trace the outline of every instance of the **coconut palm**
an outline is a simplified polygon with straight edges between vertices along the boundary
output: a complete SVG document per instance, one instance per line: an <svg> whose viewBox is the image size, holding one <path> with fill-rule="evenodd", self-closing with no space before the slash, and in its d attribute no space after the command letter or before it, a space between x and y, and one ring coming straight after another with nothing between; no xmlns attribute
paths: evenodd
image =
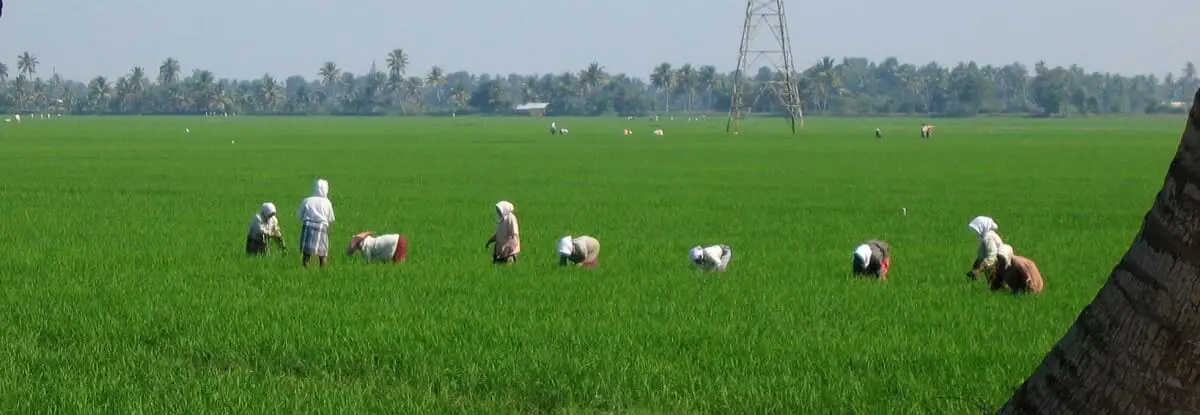
<svg viewBox="0 0 1200 415"><path fill-rule="evenodd" d="M158 80L161 84L168 85L178 83L181 72L181 65L176 59L169 57L163 61L159 68Z"/></svg>
<svg viewBox="0 0 1200 415"><path fill-rule="evenodd" d="M585 92L589 93L593 91L606 81L607 76L604 72L604 67L596 62L592 62L584 70L580 72L580 80L584 86Z"/></svg>
<svg viewBox="0 0 1200 415"><path fill-rule="evenodd" d="M692 112L693 108L695 91L699 83L698 74L694 67L690 64L684 64L676 72L677 81L676 90L687 97L687 111Z"/></svg>
<svg viewBox="0 0 1200 415"><path fill-rule="evenodd" d="M18 70L28 78L33 80L33 76L36 72L36 68L40 63L36 56L27 51L26 51L18 56Z"/></svg>
<svg viewBox="0 0 1200 415"><path fill-rule="evenodd" d="M318 75L321 79L321 84L325 89L325 95L333 102L337 101L338 90L341 72L336 63L327 60L321 67L318 72Z"/></svg>
<svg viewBox="0 0 1200 415"><path fill-rule="evenodd" d="M1176 155L1167 172L1164 184L1131 246L1089 306L1084 309L1071 327L999 412L1003 414L1048 414L1149 413L1158 414L1193 413L1200 404L1200 388L1196 388L1196 376L1200 363L1195 357L1198 349L1194 334L1200 332L1200 321L1194 313L1200 294L1200 257L1195 249L1200 235L1200 198L1191 189L1191 183L1200 182L1200 96L1197 92Z"/></svg>
<svg viewBox="0 0 1200 415"><path fill-rule="evenodd" d="M425 78L425 83L431 86L435 89L438 106L439 105L443 104L443 88L447 81L445 74L442 68L437 66L433 66Z"/></svg>
<svg viewBox="0 0 1200 415"><path fill-rule="evenodd" d="M650 76L652 85L664 94L665 98L665 108L666 112L670 112L671 91L675 89L677 82L676 74L670 63L663 62L656 67Z"/></svg>
<svg viewBox="0 0 1200 415"><path fill-rule="evenodd" d="M409 58L403 49L396 49L388 53L387 60L387 65L389 69L389 75L401 76L405 74L409 64Z"/></svg>

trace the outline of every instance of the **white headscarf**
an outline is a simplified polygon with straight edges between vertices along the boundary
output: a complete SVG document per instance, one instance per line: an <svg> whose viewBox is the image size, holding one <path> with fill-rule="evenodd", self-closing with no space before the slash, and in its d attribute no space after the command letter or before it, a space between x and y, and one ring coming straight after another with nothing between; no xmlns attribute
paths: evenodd
<svg viewBox="0 0 1200 415"><path fill-rule="evenodd" d="M701 246L697 246L690 249L689 255L690 261L699 261L703 256L703 250Z"/></svg>
<svg viewBox="0 0 1200 415"><path fill-rule="evenodd" d="M515 212L515 206L511 202L505 201L501 201L495 204L497 211L498 219L503 219Z"/></svg>
<svg viewBox="0 0 1200 415"><path fill-rule="evenodd" d="M264 218L272 214L277 213L276 206L270 202L266 202L261 205L260 213Z"/></svg>
<svg viewBox="0 0 1200 415"><path fill-rule="evenodd" d="M323 179L318 179L315 184L314 192L313 196L322 197L328 198L329 190L329 185L327 181Z"/></svg>
<svg viewBox="0 0 1200 415"><path fill-rule="evenodd" d="M570 256L573 252L573 246L572 237L569 235L560 239L557 245L557 251L560 255L565 256Z"/></svg>
<svg viewBox="0 0 1200 415"><path fill-rule="evenodd" d="M992 218L985 216L978 216L971 221L968 225L969 229L975 232L981 239L988 232L995 231L999 227Z"/></svg>
<svg viewBox="0 0 1200 415"><path fill-rule="evenodd" d="M870 263L870 258L872 253L870 247L866 244L862 244L855 248L854 254L861 262L862 264L866 265Z"/></svg>

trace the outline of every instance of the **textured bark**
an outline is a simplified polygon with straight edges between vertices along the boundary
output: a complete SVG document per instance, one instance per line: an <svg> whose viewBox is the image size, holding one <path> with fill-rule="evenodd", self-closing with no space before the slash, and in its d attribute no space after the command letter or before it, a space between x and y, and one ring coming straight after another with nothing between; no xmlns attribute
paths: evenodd
<svg viewBox="0 0 1200 415"><path fill-rule="evenodd" d="M1169 167L1164 184L1132 245L1089 306L1085 308L1065 335L1051 350L1036 370L999 412L1003 414L1123 414L1200 414L1200 186L1200 94L1198 90L1175 158Z"/></svg>

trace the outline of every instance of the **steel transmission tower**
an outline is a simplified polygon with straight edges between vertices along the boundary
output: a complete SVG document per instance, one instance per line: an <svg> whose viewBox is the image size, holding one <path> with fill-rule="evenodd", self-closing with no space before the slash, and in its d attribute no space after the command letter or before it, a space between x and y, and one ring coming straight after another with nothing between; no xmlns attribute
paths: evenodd
<svg viewBox="0 0 1200 415"><path fill-rule="evenodd" d="M761 86L777 97L779 105L786 111L793 135L796 131L797 120L803 128L803 118L793 58L784 0L747 0L746 12L733 88L727 132L739 133L741 119L756 103L761 90L747 91L746 77L753 77L758 68L767 64L759 61L767 60L775 73L773 79ZM746 103L745 96L748 92L754 96L754 102ZM770 35L760 33L764 28ZM756 40L759 35L768 39Z"/></svg>

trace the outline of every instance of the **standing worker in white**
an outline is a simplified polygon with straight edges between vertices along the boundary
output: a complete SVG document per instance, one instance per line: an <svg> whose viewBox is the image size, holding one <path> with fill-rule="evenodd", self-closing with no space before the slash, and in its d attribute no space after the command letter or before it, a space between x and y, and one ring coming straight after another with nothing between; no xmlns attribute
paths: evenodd
<svg viewBox="0 0 1200 415"><path fill-rule="evenodd" d="M510 201L501 201L495 204L495 211L497 218L495 233L486 241L485 248L494 244L492 255L494 264L510 264L515 263L520 252L520 227L515 212L515 207Z"/></svg>
<svg viewBox="0 0 1200 415"><path fill-rule="evenodd" d="M691 249L689 255L692 262L701 270L721 272L725 271L731 260L732 252L730 246L721 244L707 247L696 246Z"/></svg>
<svg viewBox="0 0 1200 415"><path fill-rule="evenodd" d="M312 256L318 256L320 265L323 269L328 267L329 229L330 224L336 220L331 202L328 197L329 192L327 180L317 179L313 195L302 200L298 214L302 222L301 241L301 248L303 256L303 266L307 268Z"/></svg>

